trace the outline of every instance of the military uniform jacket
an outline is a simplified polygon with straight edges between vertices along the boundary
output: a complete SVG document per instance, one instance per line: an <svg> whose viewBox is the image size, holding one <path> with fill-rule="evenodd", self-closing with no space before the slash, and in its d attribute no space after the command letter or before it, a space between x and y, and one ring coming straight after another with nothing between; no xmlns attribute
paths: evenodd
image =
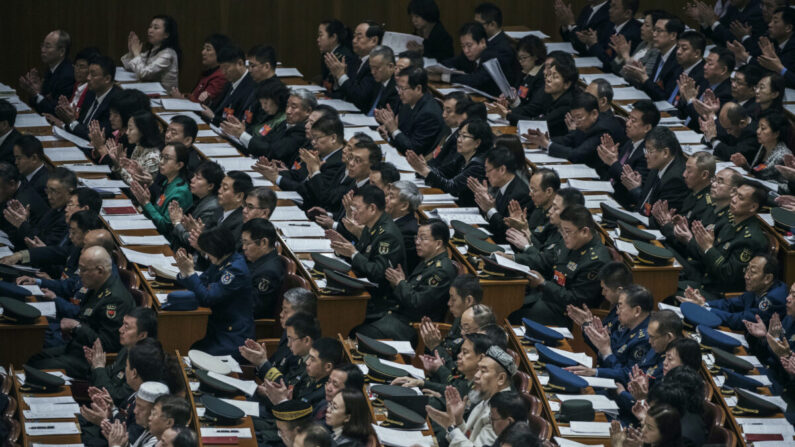
<svg viewBox="0 0 795 447"><path fill-rule="evenodd" d="M551 227L555 230L551 232L542 245L532 245L528 247L522 252L514 254L514 260L519 263L526 265L540 272L545 277L552 276L554 264L561 254L561 252L567 250L563 242L562 237L556 226L547 223L547 227Z"/></svg>
<svg viewBox="0 0 795 447"><path fill-rule="evenodd" d="M649 389L653 386L659 378L663 377L663 368L664 354L659 354L650 348L643 359L637 364L640 369L649 376ZM616 396L616 402L622 411L630 415L632 407L636 401L630 392L625 390Z"/></svg>
<svg viewBox="0 0 795 447"><path fill-rule="evenodd" d="M125 370L128 353L127 347L122 347L112 365L98 368L92 368L90 375L90 384L100 389L105 388L107 389L114 402L117 407L121 407L124 402L135 392L127 385L125 377Z"/></svg>
<svg viewBox="0 0 795 447"><path fill-rule="evenodd" d="M602 360L602 367L597 368L597 376L612 378L625 384L628 379L629 373L634 365L643 360L651 349L649 344L647 326L648 328L649 316L633 329L622 329L614 345L611 341L611 348L613 352L607 357Z"/></svg>
<svg viewBox="0 0 795 447"><path fill-rule="evenodd" d="M123 321L123 316L130 312L135 306L133 299L117 274L112 274L106 282L95 290L90 290L87 296L82 301L77 319L82 324L72 332L73 338L67 348L69 355L76 355L83 356L83 346L91 346L98 337L101 341L103 348L106 352L118 352L121 347L119 340L119 335L118 331Z"/></svg>
<svg viewBox="0 0 795 447"><path fill-rule="evenodd" d="M246 339L254 337L254 326L251 277L243 256L235 252L219 265L212 264L201 276L194 274L186 278L179 275L177 282L194 293L200 306L211 308L212 312L209 318L205 338L201 341L203 350L212 355L224 355L236 352Z"/></svg>
<svg viewBox="0 0 795 447"><path fill-rule="evenodd" d="M620 328L617 316L617 310L616 306L612 306L609 312L602 320L603 327L607 329L610 335L611 349L616 346L617 340L621 331L618 329ZM594 346L590 340L585 334L584 328L581 329L583 341L596 353L599 350Z"/></svg>
<svg viewBox="0 0 795 447"><path fill-rule="evenodd" d="M561 314L568 303L579 307L586 303L589 307L597 307L602 298L600 282L598 278L598 273L602 266L611 260L608 250L602 243L598 235L593 235L592 240L579 249L571 251L563 247L558 253L557 259L552 266L553 276L542 284L539 289L542 293L543 299L551 307L560 309Z"/></svg>
<svg viewBox="0 0 795 447"><path fill-rule="evenodd" d="M446 312L446 303L449 298L448 290L453 279L458 275L446 251L439 254L430 259L422 261L406 279L397 284L394 290L394 296L397 302L394 313L409 321L420 321L423 316L428 316L434 321L442 321Z"/></svg>
<svg viewBox="0 0 795 447"><path fill-rule="evenodd" d="M460 323L460 317L454 320L449 331L441 343L441 344L434 348L433 353L438 353L440 358L442 358L446 367L450 370L455 369L457 356L460 350L463 340Z"/></svg>
<svg viewBox="0 0 795 447"><path fill-rule="evenodd" d="M711 312L720 316L724 324L735 330L746 330L742 320L755 321L755 316L759 315L767 325L774 312L784 316L786 312L786 300L788 293L788 288L786 284L777 280L770 288L761 295L748 291L737 297L714 300L707 302Z"/></svg>
<svg viewBox="0 0 795 447"><path fill-rule="evenodd" d="M294 387L293 398L296 399L302 400L309 403L314 407L321 401L325 399L325 385L328 380L328 375L318 380L312 379L308 375L304 374L298 384Z"/></svg>
<svg viewBox="0 0 795 447"><path fill-rule="evenodd" d="M285 274L284 266L276 250L273 250L248 265L252 278L252 284L254 291L253 301L254 303L254 314L255 318L272 318L275 313L275 307L278 300L281 287Z"/></svg>
<svg viewBox="0 0 795 447"><path fill-rule="evenodd" d="M286 386L294 386L300 382L302 378L306 373L305 366L305 359L294 355L288 348L289 355L278 360L274 358L274 361L268 360L257 369L257 375L261 380L265 379L270 369L275 368L282 374L284 382Z"/></svg>
<svg viewBox="0 0 795 447"><path fill-rule="evenodd" d="M369 281L379 284L376 294L379 298L368 300L368 318L372 316L378 317L382 313L387 311L389 306L386 301L391 301L392 293L392 288L384 276L385 269L390 267L396 268L400 265L405 265L406 258L402 234L390 216L385 211L371 228L364 227L361 237L355 245L357 252L351 260L352 269L358 277L365 276Z"/></svg>
<svg viewBox="0 0 795 447"><path fill-rule="evenodd" d="M701 220L703 225L707 225L702 219L712 211L713 207L713 203L710 194L710 188L709 186L695 193L692 192L686 196L682 204L682 209L676 211L687 219L688 223L692 223L693 220ZM673 221L659 228L666 237L666 241L671 241L675 240L673 229L674 228Z"/></svg>
<svg viewBox="0 0 795 447"><path fill-rule="evenodd" d="M528 217L528 226L531 233L531 244L535 246L543 246L551 234L558 232L556 226L549 224L548 209L534 208Z"/></svg>
<svg viewBox="0 0 795 447"><path fill-rule="evenodd" d="M732 222L721 226L716 232L715 241L712 247L705 252L701 251L693 237L688 245L689 252L694 259L701 261L703 269L702 287L712 292L727 292L742 291L744 287L744 278L743 271L755 253L765 250L768 243L758 220L753 216L738 224Z"/></svg>

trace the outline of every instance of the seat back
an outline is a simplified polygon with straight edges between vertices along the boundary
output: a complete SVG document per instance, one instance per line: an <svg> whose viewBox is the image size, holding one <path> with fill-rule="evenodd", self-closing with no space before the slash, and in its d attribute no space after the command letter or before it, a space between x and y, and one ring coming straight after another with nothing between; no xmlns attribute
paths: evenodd
<svg viewBox="0 0 795 447"><path fill-rule="evenodd" d="M286 272L291 274L295 274L296 270L296 265L294 261L288 257L287 257L283 255L279 255L280 259L281 260Z"/></svg>
<svg viewBox="0 0 795 447"><path fill-rule="evenodd" d="M736 447L736 440L734 433L721 426L712 426L706 442L706 443L712 445L719 445L725 447Z"/></svg>
<svg viewBox="0 0 795 447"><path fill-rule="evenodd" d="M518 371L513 375L512 380L514 387L518 392L523 393L528 393L532 388L532 378L526 373L522 371Z"/></svg>
<svg viewBox="0 0 795 447"><path fill-rule="evenodd" d="M722 408L715 404L709 401L704 401L704 409L703 418L705 423L707 427L716 426L723 426L725 422L726 417L725 413Z"/></svg>
<svg viewBox="0 0 795 447"><path fill-rule="evenodd" d="M138 276L132 271L122 268L118 268L119 276L122 282L128 290L135 289L139 288L140 282Z"/></svg>
<svg viewBox="0 0 795 447"><path fill-rule="evenodd" d="M458 275L463 275L467 273L466 268L464 265L459 262L455 260L451 259L452 264L454 265L457 271Z"/></svg>
<svg viewBox="0 0 795 447"><path fill-rule="evenodd" d="M552 431L551 424L545 419L540 416L530 414L532 415L528 415L528 424L531 430L532 431L537 434L538 438L542 440L551 440Z"/></svg>
<svg viewBox="0 0 795 447"><path fill-rule="evenodd" d="M772 256L777 257L779 250L780 246L776 236L766 231L762 233L764 233L768 241L768 251Z"/></svg>
<svg viewBox="0 0 795 447"><path fill-rule="evenodd" d="M528 408L528 414L533 415L540 416L543 408L542 402L538 397L533 395L528 392L523 392L519 394L525 402Z"/></svg>
<svg viewBox="0 0 795 447"><path fill-rule="evenodd" d="M14 416L17 410L17 400L12 396L7 396L8 400L8 402L4 415L9 418L15 417Z"/></svg>
<svg viewBox="0 0 795 447"><path fill-rule="evenodd" d="M148 293L139 289L130 289L129 291L136 304L137 307L151 307L152 302L151 297Z"/></svg>

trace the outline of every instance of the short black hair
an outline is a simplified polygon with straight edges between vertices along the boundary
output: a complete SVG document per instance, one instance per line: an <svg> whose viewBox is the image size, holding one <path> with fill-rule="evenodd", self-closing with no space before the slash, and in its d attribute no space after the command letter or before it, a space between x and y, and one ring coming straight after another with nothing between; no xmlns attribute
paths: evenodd
<svg viewBox="0 0 795 447"><path fill-rule="evenodd" d="M453 280L450 287L455 288L459 296L463 299L467 296L472 296L475 305L482 302L483 294L483 290L480 284L477 276L471 274L457 275Z"/></svg>
<svg viewBox="0 0 795 447"><path fill-rule="evenodd" d="M384 184L390 184L400 180L400 176L399 172L396 167L392 163L388 162L380 162L375 164L370 167L371 172L375 171L381 173L381 179Z"/></svg>
<svg viewBox="0 0 795 447"><path fill-rule="evenodd" d="M89 231L103 228L102 222L96 213L88 210L84 210L73 213L70 217L69 222L75 222L78 228L85 233Z"/></svg>
<svg viewBox="0 0 795 447"><path fill-rule="evenodd" d="M523 422L519 422L510 425L502 432L498 438L500 445L506 445L528 447L538 447L545 444L539 439L535 430L530 427L528 423Z"/></svg>
<svg viewBox="0 0 795 447"><path fill-rule="evenodd" d="M368 152L368 161L371 166L381 162L383 155L380 146L373 142L368 135L368 139L361 139L357 138L357 142L354 146L354 149L366 149Z"/></svg>
<svg viewBox="0 0 795 447"><path fill-rule="evenodd" d="M326 337L322 337L313 341L312 348L318 351L318 358L324 363L331 363L333 368L340 364L344 363L343 348L340 342L334 338Z"/></svg>
<svg viewBox="0 0 795 447"><path fill-rule="evenodd" d="M379 188L373 185L368 184L359 189L354 195L354 197L361 197L362 201L367 205L375 204L377 210L382 211L385 209L385 199L384 192Z"/></svg>
<svg viewBox="0 0 795 447"><path fill-rule="evenodd" d="M466 115L467 120L480 120L486 122L488 118L488 110L483 102L475 101L470 101L467 105L464 111ZM463 126L463 123L460 125Z"/></svg>
<svg viewBox="0 0 795 447"><path fill-rule="evenodd" d="M19 147L21 154L27 158L37 156L40 160L44 160L43 145L39 139L32 135L23 135L14 142L14 146Z"/></svg>
<svg viewBox="0 0 795 447"><path fill-rule="evenodd" d="M598 279L604 283L610 289L626 288L634 282L632 271L627 265L619 261L612 261L602 266L598 274Z"/></svg>
<svg viewBox="0 0 795 447"><path fill-rule="evenodd" d="M90 65L97 65L101 70L103 76L109 76L112 84L115 80L116 64L114 60L108 56L96 54L92 58L88 59Z"/></svg>
<svg viewBox="0 0 795 447"><path fill-rule="evenodd" d="M202 162L196 169L193 175L201 175L208 183L213 185L212 192L213 196L217 194L221 186L222 181L225 176L223 169L218 163L208 160Z"/></svg>
<svg viewBox="0 0 795 447"><path fill-rule="evenodd" d="M589 210L585 206L579 205L573 205L565 208L560 215L560 220L570 222L579 229L586 227L590 229L593 234L595 228L595 224L592 216Z"/></svg>
<svg viewBox="0 0 795 447"><path fill-rule="evenodd" d="M467 125L467 130L474 140L480 140L480 144L476 150L476 154L482 154L489 150L493 145L494 136L491 128L485 120L469 118L461 124L461 128Z"/></svg>
<svg viewBox="0 0 795 447"><path fill-rule="evenodd" d="M254 187L247 193L246 197L252 196L257 199L261 208L269 211L269 215L273 213L276 208L277 204L277 198L276 194L272 189L262 186L258 187Z"/></svg>
<svg viewBox="0 0 795 447"><path fill-rule="evenodd" d="M336 36L338 44L343 46L350 47L351 33L344 23L337 19L327 19L320 22L320 25L324 26L326 32L329 37Z"/></svg>
<svg viewBox="0 0 795 447"><path fill-rule="evenodd" d="M632 284L625 288L622 292L626 297L626 302L625 304L631 308L640 307L642 312L651 312L654 307L654 299L650 291L642 285Z"/></svg>
<svg viewBox="0 0 795 447"><path fill-rule="evenodd" d="M482 24L478 22L472 21L463 24L459 29L459 38L469 34L473 41L478 42L482 41L487 40L487 35L485 29Z"/></svg>
<svg viewBox="0 0 795 447"><path fill-rule="evenodd" d="M502 391L495 394L489 401L489 406L497 411L500 416L505 419L512 417L515 422L519 422L526 421L529 410L525 401L517 391Z"/></svg>
<svg viewBox="0 0 795 447"><path fill-rule="evenodd" d="M136 344L129 349L127 359L131 370L134 369L143 382L152 381L159 381L165 383L164 378L167 368L165 356L161 343L150 336Z"/></svg>
<svg viewBox="0 0 795 447"><path fill-rule="evenodd" d="M344 125L338 116L322 116L312 124L311 130L315 130L327 135L336 135L338 142L344 144L345 140L344 135Z"/></svg>
<svg viewBox="0 0 795 447"><path fill-rule="evenodd" d="M321 331L318 320L313 316L303 312L299 312L291 316L285 323L285 329L288 327L292 327L297 337L301 338L308 337L313 340L317 340L321 335Z"/></svg>
<svg viewBox="0 0 795 447"><path fill-rule="evenodd" d="M198 238L198 245L201 251L220 259L235 252L236 242L235 237L229 229L220 227L214 227L201 233Z"/></svg>
<svg viewBox="0 0 795 447"><path fill-rule="evenodd" d="M648 148L649 142L659 150L662 150L668 148L673 157L678 157L682 156L682 148L674 132L665 126L655 126L646 136L646 144Z"/></svg>
<svg viewBox="0 0 795 447"><path fill-rule="evenodd" d="M77 196L78 205L81 207L88 207L88 210L96 214L100 212L102 205L102 197L96 190L86 187L80 187L71 192L71 194Z"/></svg>
<svg viewBox="0 0 795 447"><path fill-rule="evenodd" d="M277 64L277 57L275 49L271 46L267 45L256 45L247 52L248 57L255 59L258 62L263 64L266 63L270 64L272 69L276 70Z"/></svg>
<svg viewBox="0 0 795 447"><path fill-rule="evenodd" d="M534 57L536 66L537 65L543 64L547 56L547 49L544 41L535 35L528 35L523 37L517 42L517 46L516 48L517 52L523 51Z"/></svg>
<svg viewBox="0 0 795 447"><path fill-rule="evenodd" d="M158 323L156 311L154 309L146 307L136 307L130 311L127 315L128 316L136 319L137 334L140 334L146 331L147 337L157 338L158 334Z"/></svg>
<svg viewBox="0 0 795 447"><path fill-rule="evenodd" d="M259 86L256 91L256 99L271 99L277 105L278 113L284 112L286 109L287 103L290 96L290 91L287 86L280 82L266 82Z"/></svg>
<svg viewBox="0 0 795 447"><path fill-rule="evenodd" d="M597 98L589 94L583 92L579 92L574 96L574 100L572 101L571 110L580 109L584 109L586 113L599 110L599 106Z"/></svg>
<svg viewBox="0 0 795 447"><path fill-rule="evenodd" d="M762 78L765 74L765 70L756 65L751 64L747 64L737 68L736 72L740 73L744 75L746 84L751 88L755 88L758 83Z"/></svg>
<svg viewBox="0 0 795 447"><path fill-rule="evenodd" d="M658 323L658 330L662 335L669 333L673 334L676 339L682 336L683 326L682 318L677 315L674 311L667 309L652 312L650 316L649 323L656 322Z"/></svg>
<svg viewBox="0 0 795 447"><path fill-rule="evenodd" d="M621 4L624 10L625 9L629 9L631 12L634 17L637 12L639 8L639 0L621 0Z"/></svg>
<svg viewBox="0 0 795 447"><path fill-rule="evenodd" d="M505 166L506 170L511 173L515 173L518 167L516 157L512 154L508 148L502 146L498 146L487 152L485 159L493 168L497 169L502 166Z"/></svg>
<svg viewBox="0 0 795 447"><path fill-rule="evenodd" d="M78 51L75 56L73 61L83 60L87 61L90 65L92 59L96 57L101 55L99 48L95 46L89 46L91 47L86 47Z"/></svg>
<svg viewBox="0 0 795 447"><path fill-rule="evenodd" d="M253 187L253 183L251 177L246 173L242 171L233 170L226 173L226 177L230 177L233 181L233 190L235 194L240 193L247 194Z"/></svg>
<svg viewBox="0 0 795 447"><path fill-rule="evenodd" d="M733 71L735 67L735 57L733 53L725 47L716 46L711 49L710 53L718 55L718 63L726 68L727 72L730 75Z"/></svg>
<svg viewBox="0 0 795 447"><path fill-rule="evenodd" d="M175 437L172 442L175 447L198 447L198 442L196 433L190 428L186 426L174 426L170 428L177 433Z"/></svg>
<svg viewBox="0 0 795 447"><path fill-rule="evenodd" d="M677 35L677 39L684 32L685 28L684 24L678 17L673 16L671 17L662 17L657 20L663 20L661 19L667 20L665 27L666 32L673 33Z"/></svg>
<svg viewBox="0 0 795 447"><path fill-rule="evenodd" d="M660 113L656 106L652 101L648 100L641 100L636 102L633 106L633 110L638 110L641 114L641 119L644 124L649 125L653 128L657 126L660 120Z"/></svg>
<svg viewBox="0 0 795 447"><path fill-rule="evenodd" d="M443 101L452 100L456 101L455 109L455 113L460 115L464 113L467 107L472 101L468 94L462 91L454 91L447 94L443 97Z"/></svg>
<svg viewBox="0 0 795 447"><path fill-rule="evenodd" d="M300 428L300 433L304 435L303 444L304 447L330 447L336 443L332 443L331 435L325 427L319 423L315 422L310 424L306 427Z"/></svg>
<svg viewBox="0 0 795 447"><path fill-rule="evenodd" d="M562 188L557 191L556 195L560 196L563 200L564 209L574 205L584 205L585 203L584 195L577 188L565 187L567 188Z"/></svg>
<svg viewBox="0 0 795 447"><path fill-rule="evenodd" d="M216 58L221 49L230 44L231 41L228 36L219 33L215 33L210 35L205 38L204 43L210 44L214 49L216 53Z"/></svg>
<svg viewBox="0 0 795 447"><path fill-rule="evenodd" d="M696 31L692 30L690 31L686 31L678 35L678 40L686 40L699 56L703 56L706 46L706 38L703 33Z"/></svg>
<svg viewBox="0 0 795 447"><path fill-rule="evenodd" d="M474 12L476 15L480 15L483 20L487 23L494 21L498 27L501 27L503 22L503 17L501 9L493 3L489 2L479 4L475 9Z"/></svg>
<svg viewBox="0 0 795 447"><path fill-rule="evenodd" d="M174 426L185 426L190 420L192 413L191 406L185 398L168 394L157 397L154 403L155 405L159 404L161 407L161 412L166 419L171 418L174 422Z"/></svg>
<svg viewBox="0 0 795 447"><path fill-rule="evenodd" d="M406 76L408 80L408 84L411 89L415 89L419 85L424 93L428 91L428 76L425 68L410 66L405 68L398 73L397 77L401 77Z"/></svg>
<svg viewBox="0 0 795 447"><path fill-rule="evenodd" d="M435 23L439 22L440 18L440 12L438 6L434 0L411 0L407 8L407 13L411 15L416 15L428 22Z"/></svg>
<svg viewBox="0 0 795 447"><path fill-rule="evenodd" d="M184 136L192 138L194 143L198 135L198 126L196 122L191 118L185 115L176 115L171 118L170 122L177 124L182 126Z"/></svg>
<svg viewBox="0 0 795 447"><path fill-rule="evenodd" d="M5 162L0 162L0 181L3 181L7 183L17 182L21 180L20 174L16 166L12 164Z"/></svg>
<svg viewBox="0 0 795 447"><path fill-rule="evenodd" d="M17 112L16 108L7 100L3 98L0 98L0 121L7 121L10 127L14 127L16 118Z"/></svg>
<svg viewBox="0 0 795 447"><path fill-rule="evenodd" d="M407 50L397 54L397 59L404 58L409 59L409 67L413 67L422 68L424 67L424 61L423 57L421 53L417 51Z"/></svg>
<svg viewBox="0 0 795 447"><path fill-rule="evenodd" d="M747 179L741 182L740 186L749 186L754 190L751 196L751 200L758 205L757 213L766 204L767 198L767 190L758 181Z"/></svg>
<svg viewBox="0 0 795 447"><path fill-rule="evenodd" d="M449 228L445 222L439 219L430 219L420 226L429 226L429 229L433 238L438 241L442 241L444 247L446 246L449 240Z"/></svg>
<svg viewBox="0 0 795 447"><path fill-rule="evenodd" d="M780 7L775 10L773 14L781 13L782 17L782 21L787 25L795 27L795 10L788 6Z"/></svg>
<svg viewBox="0 0 795 447"><path fill-rule="evenodd" d="M769 274L773 275L774 280L780 280L780 267L779 262L776 257L766 252L759 252L752 257L762 257L765 261L765 265L763 269L763 274Z"/></svg>
<svg viewBox="0 0 795 447"><path fill-rule="evenodd" d="M376 43L381 46L385 32L383 24L370 20L365 20L360 23L364 23L368 25L368 28L365 34L367 38L377 37Z"/></svg>
<svg viewBox="0 0 795 447"><path fill-rule="evenodd" d="M543 191L544 190L551 188L556 192L560 190L560 183L561 183L559 175L554 169L548 168L537 168L531 175L541 175L541 180L540 185Z"/></svg>
<svg viewBox="0 0 795 447"><path fill-rule="evenodd" d="M597 95L597 99L605 99L609 102L613 101L614 93L613 89L608 81L602 78L596 78L591 83L596 85Z"/></svg>
<svg viewBox="0 0 795 447"><path fill-rule="evenodd" d="M233 44L229 44L224 47L219 51L217 53L217 60L219 63L235 63L239 61L245 62L245 54L241 48Z"/></svg>
<svg viewBox="0 0 795 447"><path fill-rule="evenodd" d="M346 375L345 387L354 389L361 390L364 385L364 375L361 370L356 364L345 362L335 365L334 369L345 373Z"/></svg>
<svg viewBox="0 0 795 447"><path fill-rule="evenodd" d="M474 349L473 349L476 354L485 354L491 346L492 342L491 338L488 335L476 332L466 334L461 336L468 340L472 343Z"/></svg>
<svg viewBox="0 0 795 447"><path fill-rule="evenodd" d="M69 191L70 195L77 187L78 181L77 176L75 172L67 168L62 166L58 166L50 172L48 180L52 179L56 180Z"/></svg>
<svg viewBox="0 0 795 447"><path fill-rule="evenodd" d="M261 218L254 218L243 224L241 232L245 232L249 233L252 240L256 240L267 239L270 247L274 247L277 240L277 235L275 227L269 220Z"/></svg>
<svg viewBox="0 0 795 447"><path fill-rule="evenodd" d="M699 343L694 340L687 337L680 337L671 341L666 348L666 352L672 349L676 350L679 356L683 366L696 370L700 368L702 361L701 351Z"/></svg>
<svg viewBox="0 0 795 447"><path fill-rule="evenodd" d="M571 88L576 85L579 78L579 71L571 54L561 51L553 51L548 54L546 58L552 58L552 63L550 64L550 68L554 68L559 74L564 82L569 82Z"/></svg>

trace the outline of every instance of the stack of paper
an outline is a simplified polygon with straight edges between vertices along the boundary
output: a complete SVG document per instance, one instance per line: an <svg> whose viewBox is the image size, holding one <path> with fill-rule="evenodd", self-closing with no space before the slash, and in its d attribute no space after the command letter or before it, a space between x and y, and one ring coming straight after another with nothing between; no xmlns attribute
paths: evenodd
<svg viewBox="0 0 795 447"><path fill-rule="evenodd" d="M125 182L121 180L113 180L105 178L91 179L84 178L80 180L86 187L95 188L126 188L127 186Z"/></svg>
<svg viewBox="0 0 795 447"><path fill-rule="evenodd" d="M273 223L281 232L286 237L290 238L325 237L325 230L316 223L308 221L288 221L280 222L278 221Z"/></svg>
<svg viewBox="0 0 795 447"><path fill-rule="evenodd" d="M311 84L305 85L289 85L287 86L291 91L304 90L308 91L312 93L322 93L326 91L325 87Z"/></svg>
<svg viewBox="0 0 795 447"><path fill-rule="evenodd" d="M224 158L214 157L208 157L213 161L217 163L223 167L226 172L233 170L246 171L253 171L252 166L257 162L254 159L246 157L228 157Z"/></svg>
<svg viewBox="0 0 795 447"><path fill-rule="evenodd" d="M613 95L614 100L647 100L651 99L646 93L636 88L632 87L625 87L623 88L619 88L613 89L614 97Z"/></svg>
<svg viewBox="0 0 795 447"><path fill-rule="evenodd" d="M178 112L162 112L155 114L166 122L170 122L172 118L179 115L188 117L198 124L203 124L204 122L201 117L192 111L182 111Z"/></svg>
<svg viewBox="0 0 795 447"><path fill-rule="evenodd" d="M422 37L410 34L396 32L390 31L386 31L383 36L382 45L389 47L397 54L408 50L408 42L414 42L422 46L424 40Z"/></svg>
<svg viewBox="0 0 795 447"><path fill-rule="evenodd" d="M52 126L51 129L54 135L61 139L69 141L79 147L88 148L92 148L91 143L87 140L83 139L64 130L56 126Z"/></svg>
<svg viewBox="0 0 795 447"><path fill-rule="evenodd" d="M395 341L381 340L381 342L390 346L396 349L399 354L405 355L414 356L416 353L414 349L409 341Z"/></svg>
<svg viewBox="0 0 795 447"><path fill-rule="evenodd" d="M526 134L528 130L536 130L544 134L548 134L548 126L547 121L543 120L535 121L525 120L521 120L517 122L517 133L520 137L525 134Z"/></svg>
<svg viewBox="0 0 795 447"><path fill-rule="evenodd" d="M577 52L573 47L570 42L546 42L547 53L555 51L561 51L566 52L570 54L576 54Z"/></svg>
<svg viewBox="0 0 795 447"><path fill-rule="evenodd" d="M577 189L584 192L604 192L613 193L614 189L612 185L609 181L593 181L587 180L569 179L568 181L569 187Z"/></svg>
<svg viewBox="0 0 795 447"><path fill-rule="evenodd" d="M236 388L243 392L249 396L253 396L257 389L257 385L255 381L251 380L242 380L228 376L216 373L211 371L207 374L213 378Z"/></svg>
<svg viewBox="0 0 795 447"><path fill-rule="evenodd" d="M587 354L583 352L577 353L572 352L556 348L549 347L549 349L558 354L568 358L575 361L584 366L590 368L593 366L593 359Z"/></svg>
<svg viewBox="0 0 795 447"><path fill-rule="evenodd" d="M382 427L377 424L371 424L374 430L378 439L383 445L391 447L408 447L418 445L422 447L432 447L434 444L432 436L424 436L421 431L410 431L390 428Z"/></svg>
<svg viewBox="0 0 795 447"><path fill-rule="evenodd" d="M302 253L332 253L331 245L331 241L327 239L316 239L294 238L284 238L285 243L293 252Z"/></svg>
<svg viewBox="0 0 795 447"><path fill-rule="evenodd" d="M186 99L162 98L161 101L162 107L166 110L189 111L196 111L201 112L203 109L199 103Z"/></svg>
<svg viewBox="0 0 795 447"><path fill-rule="evenodd" d="M122 66L117 66L115 72L115 78L114 76L115 81L120 83L125 82L134 82L138 80L136 75L134 72L128 71Z"/></svg>
<svg viewBox="0 0 795 447"><path fill-rule="evenodd" d="M591 402L595 411L610 412L619 410L617 403L606 396L601 394L585 394L577 395L555 394L561 401L576 400L587 400Z"/></svg>
<svg viewBox="0 0 795 447"><path fill-rule="evenodd" d="M345 114L340 117L345 126L356 127L376 127L379 125L375 118L358 113L351 113L349 114Z"/></svg>
<svg viewBox="0 0 795 447"><path fill-rule="evenodd" d="M557 164L568 163L568 159L556 157L551 156L546 153L542 152L535 152L531 153L526 151L525 154L526 159L532 163L539 164Z"/></svg>
<svg viewBox="0 0 795 447"><path fill-rule="evenodd" d="M100 165L89 163L83 163L81 164L66 164L62 165L62 166L75 172L82 173L99 173L110 174L111 172L110 166L106 165Z"/></svg>
<svg viewBox="0 0 795 447"><path fill-rule="evenodd" d="M420 379L425 379L425 374L423 370L407 364L403 364L387 360L380 360L383 364L391 366L405 371L413 377Z"/></svg>
<svg viewBox="0 0 795 447"><path fill-rule="evenodd" d="M531 31L505 31L505 34L514 39L518 40L526 36L531 35L536 36L541 39L546 39L550 37L543 32L538 30L533 30Z"/></svg>
<svg viewBox="0 0 795 447"><path fill-rule="evenodd" d="M580 78L585 84L589 84L597 79L602 79L608 82L612 86L627 85L628 83L625 79L621 77L611 73L603 74L580 74Z"/></svg>
<svg viewBox="0 0 795 447"><path fill-rule="evenodd" d="M346 140L351 139L354 135L358 133L362 133L371 137L375 141L384 141L383 137L375 130L373 130L367 127L344 127L344 136Z"/></svg>
<svg viewBox="0 0 795 447"><path fill-rule="evenodd" d="M609 437L610 435L609 431L611 423L609 422L594 422L572 421L569 427L560 426L560 431L562 436L589 437L587 436L605 437Z"/></svg>
<svg viewBox="0 0 795 447"><path fill-rule="evenodd" d="M339 112L359 112L358 107L352 103L339 99L322 99L318 100L318 104L324 104L329 106L333 108Z"/></svg>
<svg viewBox="0 0 795 447"><path fill-rule="evenodd" d="M295 206L278 206L274 211L269 220L274 221L300 221L307 220L306 214L299 207Z"/></svg>
<svg viewBox="0 0 795 447"><path fill-rule="evenodd" d="M19 128L36 127L48 127L50 126L47 120L43 116L33 113L24 113L16 115L15 127Z"/></svg>
<svg viewBox="0 0 795 447"><path fill-rule="evenodd" d="M27 304L31 306L36 307L41 313L43 317L50 318L56 318L57 314L55 305L55 301L44 301L40 302L28 302Z"/></svg>
<svg viewBox="0 0 795 447"><path fill-rule="evenodd" d="M452 220L457 220L461 221L470 225L488 225L488 222L479 214L441 214L438 216L450 226Z"/></svg>
<svg viewBox="0 0 795 447"><path fill-rule="evenodd" d="M303 78L302 73L296 68L292 68L276 67L276 76L281 78L282 77L294 77Z"/></svg>
<svg viewBox="0 0 795 447"><path fill-rule="evenodd" d="M556 165L551 168L558 172L559 178L574 179L595 179L599 177L594 169L584 164L573 164L569 165Z"/></svg>
<svg viewBox="0 0 795 447"><path fill-rule="evenodd" d="M202 438L209 437L232 437L245 439L252 438L251 428L224 428L204 427L200 427L200 435Z"/></svg>
<svg viewBox="0 0 795 447"><path fill-rule="evenodd" d="M79 405L75 403L73 404L66 404L54 406L52 405L36 405L27 410L23 411L25 418L29 420L38 419L71 419L80 412Z"/></svg>
<svg viewBox="0 0 795 447"><path fill-rule="evenodd" d="M600 67L604 65L599 58L595 57L578 57L573 60L575 60L575 64L577 68L596 67Z"/></svg>
<svg viewBox="0 0 795 447"><path fill-rule="evenodd" d="M119 235L119 237L123 245L142 245L149 246L170 245L167 239L161 235L141 236Z"/></svg>
<svg viewBox="0 0 795 447"><path fill-rule="evenodd" d="M81 150L74 146L66 146L68 147L47 148L43 148L45 156L53 162L78 161L87 161L85 155Z"/></svg>
<svg viewBox="0 0 795 447"><path fill-rule="evenodd" d="M25 433L29 436L45 436L60 435L79 434L80 432L76 422L25 422Z"/></svg>
<svg viewBox="0 0 795 447"><path fill-rule="evenodd" d="M148 229L155 230L156 228L155 224L151 221L147 219L126 219L106 219L111 229L119 231L128 230L144 230Z"/></svg>
<svg viewBox="0 0 795 447"><path fill-rule="evenodd" d="M164 95L167 93L161 84L157 82L134 82L132 83L120 84L123 89L131 89L138 90L148 95Z"/></svg>

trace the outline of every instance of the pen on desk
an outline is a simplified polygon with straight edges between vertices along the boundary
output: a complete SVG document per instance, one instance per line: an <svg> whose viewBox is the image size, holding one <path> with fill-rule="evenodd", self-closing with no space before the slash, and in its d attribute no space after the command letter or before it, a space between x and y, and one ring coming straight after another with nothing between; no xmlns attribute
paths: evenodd
<svg viewBox="0 0 795 447"><path fill-rule="evenodd" d="M56 427L51 425L49 426L34 426L28 427L31 429L53 429Z"/></svg>
<svg viewBox="0 0 795 447"><path fill-rule="evenodd" d="M293 226L308 227L312 225L308 224L291 224L293 223L289 224L289 226Z"/></svg>
<svg viewBox="0 0 795 447"><path fill-rule="evenodd" d="M218 433L235 433L238 431L236 430L232 430L216 429L215 432Z"/></svg>

